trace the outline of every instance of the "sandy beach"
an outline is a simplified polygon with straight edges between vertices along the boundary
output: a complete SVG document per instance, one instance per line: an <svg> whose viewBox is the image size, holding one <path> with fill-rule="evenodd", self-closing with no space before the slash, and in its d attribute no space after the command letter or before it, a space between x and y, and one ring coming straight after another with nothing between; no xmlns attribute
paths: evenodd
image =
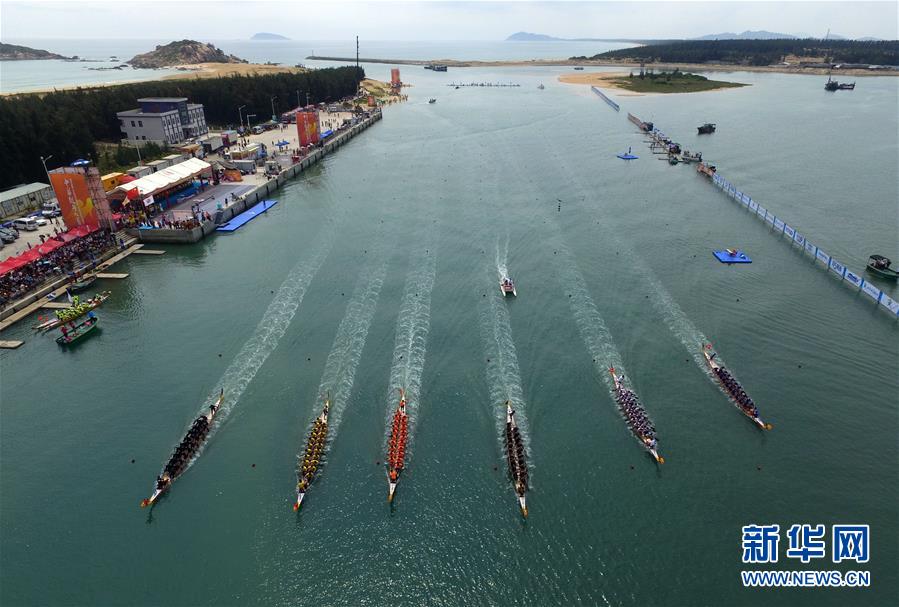
<svg viewBox="0 0 899 607"><path fill-rule="evenodd" d="M308 71L304 68L283 65L261 64L226 63L203 63L199 64L170 66L170 69L182 70L180 73L168 75L161 79L166 80L200 78L210 78L239 75L260 75L282 73L300 73Z"/></svg>
<svg viewBox="0 0 899 607"><path fill-rule="evenodd" d="M735 88L731 86L720 86L700 91L654 91L650 92L632 91L621 86L622 80L627 78L630 72L579 72L567 73L558 76L558 81L569 84L596 86L608 90L614 90L616 95L624 97L672 94L690 94L725 90Z"/></svg>

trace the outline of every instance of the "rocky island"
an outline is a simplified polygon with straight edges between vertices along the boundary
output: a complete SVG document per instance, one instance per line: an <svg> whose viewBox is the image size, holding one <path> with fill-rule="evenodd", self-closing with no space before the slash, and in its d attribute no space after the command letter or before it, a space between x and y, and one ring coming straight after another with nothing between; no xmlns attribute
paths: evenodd
<svg viewBox="0 0 899 607"><path fill-rule="evenodd" d="M4 43L0 43L0 61L29 60L69 60L73 58L63 56L45 50Z"/></svg>
<svg viewBox="0 0 899 607"><path fill-rule="evenodd" d="M166 45L159 45L152 51L134 56L128 63L135 68L156 68L213 63L248 63L248 61L225 53L220 49L211 44L190 40L173 41Z"/></svg>

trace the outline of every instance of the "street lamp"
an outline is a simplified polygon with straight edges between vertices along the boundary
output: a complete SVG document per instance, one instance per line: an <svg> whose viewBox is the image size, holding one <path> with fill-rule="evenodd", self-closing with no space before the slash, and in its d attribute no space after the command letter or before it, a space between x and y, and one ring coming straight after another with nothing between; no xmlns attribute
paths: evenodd
<svg viewBox="0 0 899 607"><path fill-rule="evenodd" d="M246 103L245 105L240 105L239 110L240 125L241 131L243 128L243 122L242 109L246 107Z"/></svg>
<svg viewBox="0 0 899 607"><path fill-rule="evenodd" d="M46 157L41 156L40 158L44 169L48 179L48 183L52 182L51 181L50 177L49 172L46 165L46 161L51 159L54 155L50 155Z"/></svg>
<svg viewBox="0 0 899 607"><path fill-rule="evenodd" d="M274 100L277 99L277 96L271 96L270 101L271 101L272 115L272 120L275 121L276 119L275 111Z"/></svg>
<svg viewBox="0 0 899 607"><path fill-rule="evenodd" d="M247 131L251 130L250 129L250 120L252 117L256 117L256 114L248 114L246 118L247 118Z"/></svg>

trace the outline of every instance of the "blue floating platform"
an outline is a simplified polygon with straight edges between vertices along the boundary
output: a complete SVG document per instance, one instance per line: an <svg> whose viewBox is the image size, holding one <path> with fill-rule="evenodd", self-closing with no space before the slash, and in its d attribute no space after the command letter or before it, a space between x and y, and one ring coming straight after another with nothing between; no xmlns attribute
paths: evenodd
<svg viewBox="0 0 899 607"><path fill-rule="evenodd" d="M264 212L277 204L278 200L264 200L238 215L216 229L217 231L226 232L233 232L260 215Z"/></svg>
<svg viewBox="0 0 899 607"><path fill-rule="evenodd" d="M721 262L727 264L737 264L752 263L752 261L745 253L740 250L732 250L733 254L725 250L716 250L712 252L716 258Z"/></svg>

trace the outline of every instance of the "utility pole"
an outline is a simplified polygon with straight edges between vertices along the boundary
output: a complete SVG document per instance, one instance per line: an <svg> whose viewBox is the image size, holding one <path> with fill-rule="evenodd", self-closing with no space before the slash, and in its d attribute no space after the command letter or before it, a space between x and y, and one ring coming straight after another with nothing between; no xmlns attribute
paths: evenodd
<svg viewBox="0 0 899 607"><path fill-rule="evenodd" d="M46 161L51 159L54 155L50 155L46 157L41 156L40 158L44 169L48 179L48 183L51 183L49 172L46 165Z"/></svg>
<svg viewBox="0 0 899 607"><path fill-rule="evenodd" d="M300 94L300 91L298 90L296 91L297 95L298 103L298 108L302 106Z"/></svg>
<svg viewBox="0 0 899 607"><path fill-rule="evenodd" d="M246 107L246 103L245 105L241 105L239 108L240 126L241 130L243 130L243 122L242 109Z"/></svg>
<svg viewBox="0 0 899 607"><path fill-rule="evenodd" d="M275 121L276 119L274 101L277 97L278 96L271 96L270 101L271 101L272 115L272 120Z"/></svg>

